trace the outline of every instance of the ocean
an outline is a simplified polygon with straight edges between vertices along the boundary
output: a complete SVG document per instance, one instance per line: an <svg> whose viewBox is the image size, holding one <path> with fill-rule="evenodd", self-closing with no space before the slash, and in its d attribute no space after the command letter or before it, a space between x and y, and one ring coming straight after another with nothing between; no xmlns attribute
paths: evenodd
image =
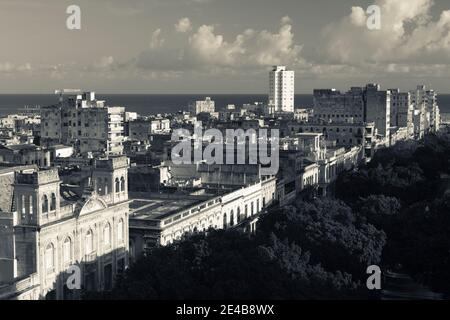
<svg viewBox="0 0 450 320"><path fill-rule="evenodd" d="M112 106L125 106L127 111L136 112L142 115L150 115L176 112L182 110L187 110L190 103L197 100L202 100L208 95L216 102L216 109L220 110L230 103L239 106L246 103L263 102L267 102L267 95L259 94L210 94L143 94L96 94L97 99L102 100L106 100L107 105ZM57 96L52 94L42 94L38 95L34 94L4 94L0 96L0 115L13 114L25 106L45 106L57 103ZM295 96L295 103L296 107L303 108L312 107L313 101L312 95L306 94L300 94ZM450 94L443 94L438 96L438 102L442 113L450 114Z"/></svg>

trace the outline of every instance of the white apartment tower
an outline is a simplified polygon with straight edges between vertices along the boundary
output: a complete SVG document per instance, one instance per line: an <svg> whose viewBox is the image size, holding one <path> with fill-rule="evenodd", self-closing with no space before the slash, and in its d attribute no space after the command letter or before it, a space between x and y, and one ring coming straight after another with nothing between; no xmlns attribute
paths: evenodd
<svg viewBox="0 0 450 320"><path fill-rule="evenodd" d="M414 106L415 111L419 110L422 114L423 122L425 121L424 126L425 131L435 132L439 130L440 122L440 111L437 100L437 93L433 90L427 90L426 86L422 85L418 85L416 90L410 91L411 97L411 101Z"/></svg>
<svg viewBox="0 0 450 320"><path fill-rule="evenodd" d="M269 80L270 84L269 89L269 107L275 112L294 112L294 92L295 72L290 70L286 70L286 66L274 66L270 73Z"/></svg>

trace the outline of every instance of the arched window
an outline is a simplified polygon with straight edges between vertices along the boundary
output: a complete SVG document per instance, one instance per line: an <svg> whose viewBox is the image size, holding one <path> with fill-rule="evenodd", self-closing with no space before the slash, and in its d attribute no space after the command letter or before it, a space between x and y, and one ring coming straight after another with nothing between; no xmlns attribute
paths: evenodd
<svg viewBox="0 0 450 320"><path fill-rule="evenodd" d="M56 209L56 197L55 193L52 193L51 195L50 210L51 211L57 210Z"/></svg>
<svg viewBox="0 0 450 320"><path fill-rule="evenodd" d="M105 226L103 231L104 245L108 247L111 245L111 227L109 223L108 222Z"/></svg>
<svg viewBox="0 0 450 320"><path fill-rule="evenodd" d="M238 223L242 220L241 219L240 206L239 208L238 206L237 211L237 221Z"/></svg>
<svg viewBox="0 0 450 320"><path fill-rule="evenodd" d="M225 213L223 217L223 228L226 229L227 227L227 214Z"/></svg>
<svg viewBox="0 0 450 320"><path fill-rule="evenodd" d="M102 178L97 178L96 181L96 189L98 194L101 195L102 195L104 191L103 188L103 182Z"/></svg>
<svg viewBox="0 0 450 320"><path fill-rule="evenodd" d="M44 214L48 212L48 199L47 195L44 195L42 199L42 213Z"/></svg>
<svg viewBox="0 0 450 320"><path fill-rule="evenodd" d="M234 224L234 212L235 211L231 210L230 217L230 226L233 226Z"/></svg>
<svg viewBox="0 0 450 320"><path fill-rule="evenodd" d="M94 249L93 243L93 234L92 230L90 230L86 233L85 244L85 248L86 254L88 254L92 253Z"/></svg>
<svg viewBox="0 0 450 320"><path fill-rule="evenodd" d="M124 224L123 219L120 219L117 226L117 238L119 242L122 242L124 239Z"/></svg>
<svg viewBox="0 0 450 320"><path fill-rule="evenodd" d="M51 243L47 245L45 252L45 263L47 271L49 271L53 270L55 265L54 256L54 247L52 243Z"/></svg>
<svg viewBox="0 0 450 320"><path fill-rule="evenodd" d="M108 193L108 180L106 177L104 180L104 195L107 195Z"/></svg>
<svg viewBox="0 0 450 320"><path fill-rule="evenodd" d="M26 201L25 195L22 195L21 198L21 204L22 214L25 215L26 213L26 205L25 201Z"/></svg>
<svg viewBox="0 0 450 320"><path fill-rule="evenodd" d="M33 197L31 194L29 197L29 214L33 214Z"/></svg>
<svg viewBox="0 0 450 320"><path fill-rule="evenodd" d="M125 178L122 176L120 180L121 184L120 182L120 188L123 193L125 190Z"/></svg>
<svg viewBox="0 0 450 320"><path fill-rule="evenodd" d="M115 181L115 192L118 193L120 192L120 183L119 178L116 178Z"/></svg>
<svg viewBox="0 0 450 320"><path fill-rule="evenodd" d="M63 247L63 262L66 263L70 263L72 260L72 242L69 236L64 240Z"/></svg>

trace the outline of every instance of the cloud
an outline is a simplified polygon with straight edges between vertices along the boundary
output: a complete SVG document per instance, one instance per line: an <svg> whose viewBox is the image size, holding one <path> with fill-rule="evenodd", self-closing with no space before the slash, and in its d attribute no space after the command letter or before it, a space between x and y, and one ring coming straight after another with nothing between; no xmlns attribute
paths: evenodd
<svg viewBox="0 0 450 320"><path fill-rule="evenodd" d="M113 65L114 61L114 58L111 56L102 56L98 61L94 62L94 67L101 69L107 68Z"/></svg>
<svg viewBox="0 0 450 320"><path fill-rule="evenodd" d="M441 62L450 62L450 11L443 11L438 19L434 21L431 15L431 9L434 4L432 0L378 0L374 3L381 8L381 30L369 30L366 26L367 15L364 8L358 7L353 7L350 14L338 22L332 23L325 28L322 41L327 59L335 63L358 65L363 65L367 63L385 63L426 62L430 63Z"/></svg>
<svg viewBox="0 0 450 320"><path fill-rule="evenodd" d="M185 37L183 41L175 40L164 44L157 40L160 36L160 31L153 33L152 40L156 44L140 54L133 62L137 68L152 70L181 71L199 71L204 72L208 70L212 72L236 72L240 70L257 70L264 71L265 67L278 64L286 64L292 67L301 65L305 63L301 55L302 46L294 43L294 36L289 18L282 18L280 29L276 32L271 32L266 30L258 31L251 29L245 30L237 35L230 41L217 31L213 25L202 25L193 33Z"/></svg>
<svg viewBox="0 0 450 320"><path fill-rule="evenodd" d="M281 23L282 25L287 24L291 24L292 22L291 18L289 16L285 16L281 19Z"/></svg>
<svg viewBox="0 0 450 320"><path fill-rule="evenodd" d="M185 17L186 18L181 18L175 26L176 31L181 33L185 33L192 30L192 27L191 22L189 18Z"/></svg>
<svg viewBox="0 0 450 320"><path fill-rule="evenodd" d="M19 64L19 65L9 62L0 62L0 74L10 74L27 72L31 72L33 69L30 63Z"/></svg>

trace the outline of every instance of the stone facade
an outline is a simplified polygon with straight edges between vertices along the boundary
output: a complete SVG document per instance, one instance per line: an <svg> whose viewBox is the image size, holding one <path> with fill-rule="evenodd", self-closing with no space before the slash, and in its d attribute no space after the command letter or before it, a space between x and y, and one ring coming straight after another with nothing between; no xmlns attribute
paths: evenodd
<svg viewBox="0 0 450 320"><path fill-rule="evenodd" d="M81 285L83 289L96 291L111 289L116 275L124 271L128 263L128 218L129 208L127 178L128 160L124 157L96 160L92 173L92 178L85 187L83 194L77 195L61 186L57 170L53 169L42 171L19 171L15 173L14 192L15 211L11 212L9 221L12 225L12 233L10 243L1 245L12 245L13 251L9 256L10 260L9 266L2 264L3 268L11 267L10 279L3 279L3 283L10 285L9 299L32 298L69 299L78 297L79 291L67 289L67 280L70 275L67 271L72 266L80 267ZM27 293L18 292L15 288L18 282L27 282L34 287Z"/></svg>

